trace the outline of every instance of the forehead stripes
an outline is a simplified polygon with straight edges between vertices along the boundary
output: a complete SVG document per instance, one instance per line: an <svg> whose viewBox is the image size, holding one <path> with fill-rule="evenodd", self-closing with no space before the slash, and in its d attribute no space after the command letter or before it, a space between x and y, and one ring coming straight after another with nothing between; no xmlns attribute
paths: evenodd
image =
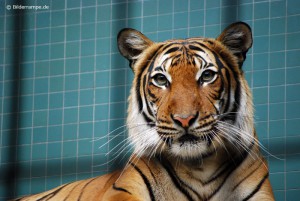
<svg viewBox="0 0 300 201"><path fill-rule="evenodd" d="M172 67L179 62L183 62L182 65L187 64L191 64L200 70L215 66L219 76L222 81L218 91L214 92L211 98L219 102L218 113L234 113L238 111L240 100L240 90L239 76L237 70L227 65L231 62L226 62L226 58L221 58L214 50L209 47L212 44L205 44L200 41L195 41L195 39L192 41L177 42L166 44L161 44L153 53L153 55L148 55L143 66L142 65L136 76L136 96L139 107L139 111L141 112L148 123L155 123L156 119L155 114L156 112L153 106L159 99L149 90L148 85L151 79L151 73L156 72L166 74L168 74L168 68ZM226 115L226 118L230 118L235 121L235 115ZM226 91L226 97L221 96ZM196 77L197 80L200 77Z"/></svg>

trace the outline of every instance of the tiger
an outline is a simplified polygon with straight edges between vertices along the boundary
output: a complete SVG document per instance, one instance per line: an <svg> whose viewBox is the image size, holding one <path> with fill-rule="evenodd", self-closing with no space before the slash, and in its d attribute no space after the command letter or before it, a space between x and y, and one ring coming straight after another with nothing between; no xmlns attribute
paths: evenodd
<svg viewBox="0 0 300 201"><path fill-rule="evenodd" d="M243 22L237 22L227 26L217 38L193 37L185 39L173 39L162 42L154 42L137 30L129 28L122 29L117 36L117 42L120 54L128 60L134 76L129 98L128 113L127 119L128 139L131 143L133 148L132 154L124 168L102 176L66 184L46 192L17 199L22 201L37 200L84 200L123 201L259 201L273 201L274 197L269 179L268 165L261 152L262 147L258 140L254 125L254 115L251 91L246 81L242 67L246 58L246 54L251 47L253 42L250 26Z"/></svg>

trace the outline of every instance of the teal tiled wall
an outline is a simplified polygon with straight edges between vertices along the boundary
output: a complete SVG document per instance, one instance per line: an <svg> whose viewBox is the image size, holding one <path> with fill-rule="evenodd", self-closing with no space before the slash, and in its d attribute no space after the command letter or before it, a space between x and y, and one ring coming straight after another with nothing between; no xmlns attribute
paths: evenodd
<svg viewBox="0 0 300 201"><path fill-rule="evenodd" d="M254 44L250 50L244 66L245 75L253 92L256 111L256 126L260 140L271 153L282 160L267 155L270 167L270 177L277 200L292 201L299 199L300 189L300 16L300 1L296 0L110 0L35 0L19 1L2 0L0 4L0 122L1 129L0 144L0 199L43 191L64 183L106 173L114 169L124 155L117 157L126 135L123 128L114 130L125 123L127 99L133 74L129 68L126 60L119 55L116 45L116 37L119 30L127 26L140 30L153 40L160 41L172 38L183 38L197 36L216 37L226 25L236 21L245 21L253 28ZM15 4L49 6L47 10L8 10L6 6ZM13 174L14 178L7 178L8 173Z"/></svg>

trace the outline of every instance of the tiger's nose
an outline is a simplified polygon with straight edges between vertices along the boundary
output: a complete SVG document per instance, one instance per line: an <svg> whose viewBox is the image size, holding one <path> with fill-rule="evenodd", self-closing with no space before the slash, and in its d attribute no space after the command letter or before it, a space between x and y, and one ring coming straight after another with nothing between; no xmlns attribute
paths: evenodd
<svg viewBox="0 0 300 201"><path fill-rule="evenodd" d="M192 125L195 121L198 115L197 114L195 115L180 115L174 114L176 115L172 115L172 118L174 122L184 128L187 128Z"/></svg>

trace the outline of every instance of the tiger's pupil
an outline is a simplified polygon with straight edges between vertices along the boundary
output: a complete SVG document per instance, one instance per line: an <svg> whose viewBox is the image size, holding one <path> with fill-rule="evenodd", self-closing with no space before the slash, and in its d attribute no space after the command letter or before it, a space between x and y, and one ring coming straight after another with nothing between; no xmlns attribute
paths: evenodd
<svg viewBox="0 0 300 201"><path fill-rule="evenodd" d="M203 82L207 82L211 81L214 77L215 76L215 72L211 70L207 70L203 72L201 76L201 81Z"/></svg>
<svg viewBox="0 0 300 201"><path fill-rule="evenodd" d="M160 86L166 86L168 84L168 80L167 79L164 75L160 74L158 74L154 76L154 79L156 83Z"/></svg>

